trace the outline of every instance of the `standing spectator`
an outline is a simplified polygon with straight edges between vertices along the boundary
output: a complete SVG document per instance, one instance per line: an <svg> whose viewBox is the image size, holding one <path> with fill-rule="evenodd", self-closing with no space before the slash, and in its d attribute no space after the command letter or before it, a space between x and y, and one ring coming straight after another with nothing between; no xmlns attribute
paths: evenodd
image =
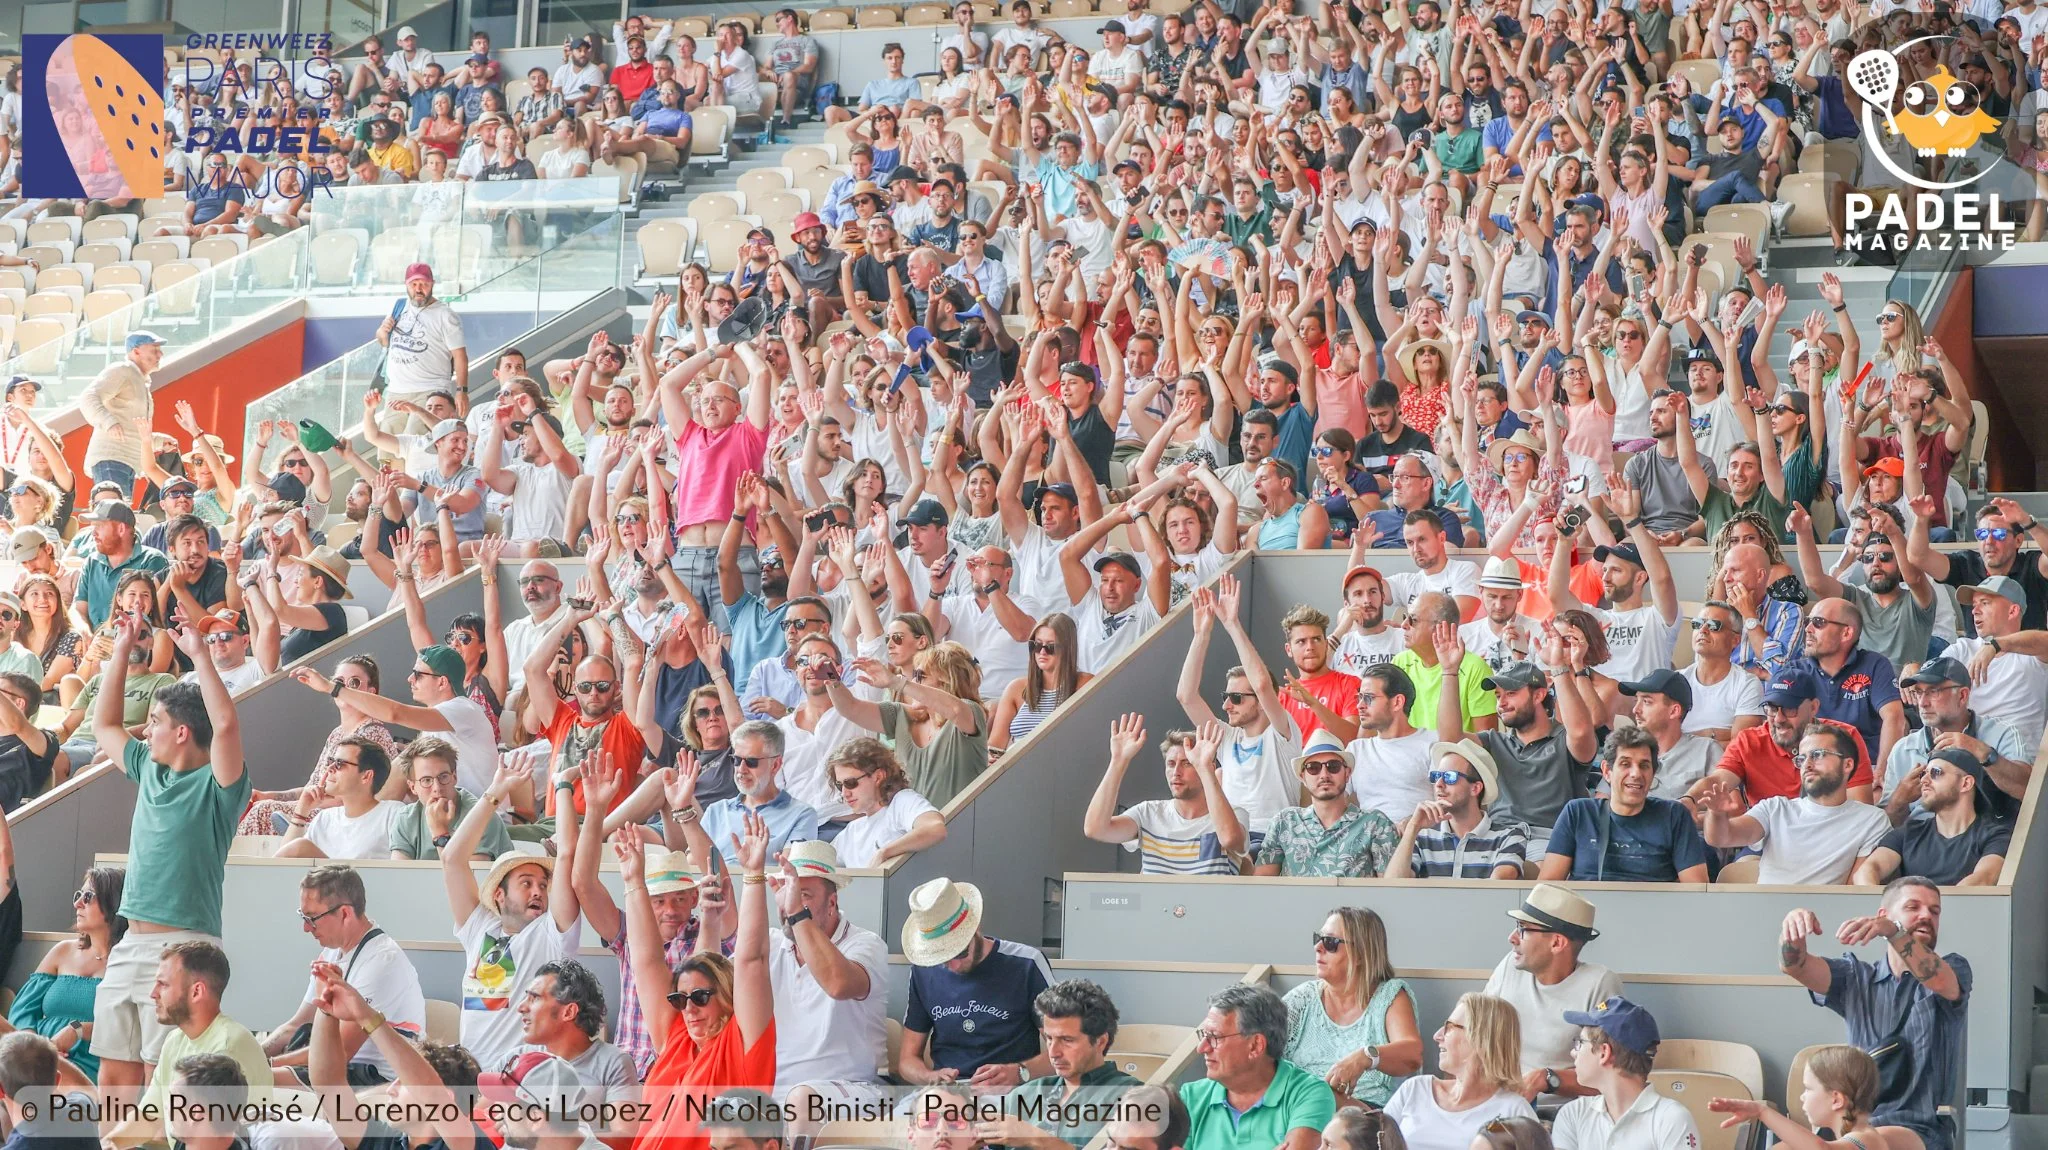
<svg viewBox="0 0 2048 1150"><path fill-rule="evenodd" d="M433 296L435 280L433 269L425 263L414 263L405 270L406 298L378 327L377 341L390 349L385 365L386 385L383 393L388 409L395 401L422 402L432 393L451 389L457 397L466 397L469 362L461 320L447 303Z"/></svg>
<svg viewBox="0 0 2048 1150"><path fill-rule="evenodd" d="M237 819L249 800L251 785L245 771L237 710L194 631L181 628L175 639L199 673L198 683L168 685L157 692L142 739L132 739L122 717L130 654L146 624L126 615L116 622L114 643L92 719L98 747L117 762L138 788L128 850L129 874L120 909L130 928L110 953L94 1011L94 1041L101 1060L101 1087L140 1087L144 1062L156 1062L167 1032L148 998L161 958L176 945L218 940L226 859Z"/></svg>
<svg viewBox="0 0 2048 1150"><path fill-rule="evenodd" d="M1557 1150L1611 1150L1619 1146L1640 1146L1663 1150L1694 1150L1701 1144L1698 1128L1687 1106L1658 1092L1648 1081L1661 1037L1652 1014L1638 1005L1618 996L1602 1002L1597 1010L1566 1012L1565 1022L1584 1028L1574 1046L1574 1065L1578 1081L1599 1093L1569 1102L1558 1114L1551 1134Z"/></svg>
<svg viewBox="0 0 2048 1150"><path fill-rule="evenodd" d="M833 844L814 840L791 844L783 856L776 894L783 930L775 933L768 960L779 1020L786 1024L778 1036L776 1092L801 1105L803 1091L837 1101L877 1098L881 1092L875 1069L886 1061L888 951L882 937L849 921L842 912L839 893L854 879L843 872Z"/></svg>
<svg viewBox="0 0 2048 1150"><path fill-rule="evenodd" d="M1288 1007L1278 994L1264 985L1238 984L1212 995L1208 1010L1195 1034L1207 1076L1180 1086L1179 1094L1191 1120L1185 1150L1222 1150L1251 1145L1298 1150L1310 1150L1335 1113L1335 1099L1330 1087L1283 1057L1289 1025ZM1231 1099L1258 1102L1240 1111Z"/></svg>
<svg viewBox="0 0 2048 1150"><path fill-rule="evenodd" d="M107 480L117 483L125 496L134 483L148 455L154 411L152 375L163 360L166 341L151 331L139 330L127 334L124 359L111 363L96 375L80 395L79 403L92 431L86 447L85 469L94 481Z"/></svg>
<svg viewBox="0 0 2048 1150"><path fill-rule="evenodd" d="M1878 914L1846 920L1836 933L1837 942L1852 948L1883 938L1884 957L1867 963L1849 954L1827 960L1809 953L1807 940L1822 930L1816 914L1801 908L1788 913L1781 934L1780 968L1809 990L1812 1000L1845 1018L1848 1041L1860 1048L1885 1051L1886 1062L1878 1065L1884 1088L1868 1116L1873 1124L1903 1126L1918 1135L1928 1150L1949 1150L1955 1139L1954 1119L1937 1111L1954 1098L1963 1056L1963 1032L1973 979L1970 963L1959 954L1940 955L1937 951L1941 893L1928 879L1907 875L1885 886Z"/></svg>
<svg viewBox="0 0 2048 1150"><path fill-rule="evenodd" d="M1705 817L1701 830L1710 846L1741 847L1762 843L1762 857L1756 882L1767 885L1839 884L1847 882L1857 866L1873 853L1892 828L1882 809L1849 797L1847 783L1858 762L1853 733L1834 723L1814 720L1803 729L1796 758L1802 771L1799 796L1765 798L1746 809L1733 783L1710 778L1696 795Z"/></svg>
<svg viewBox="0 0 2048 1150"><path fill-rule="evenodd" d="M1593 1091L1577 1081L1572 1051L1579 1029L1563 1021L1564 1011L1593 1011L1602 1002L1623 992L1621 978L1603 965L1580 960L1583 948L1600 935L1594 928L1596 907L1565 887L1543 882L1530 890L1519 908L1508 913L1517 924L1509 936L1510 950L1489 976L1483 992L1507 1000L1527 1023L1520 1031L1521 1095L1532 1100L1542 1095L1580 1096Z"/></svg>
<svg viewBox="0 0 2048 1150"><path fill-rule="evenodd" d="M1141 873L1192 874L1237 874L1246 851L1248 816L1226 799L1216 765L1218 742L1186 730L1168 731L1160 744L1169 799L1143 801L1114 814L1125 771L1144 745L1143 716L1127 713L1112 723L1109 764L1084 816L1083 833L1097 842L1116 843L1141 854ZM1218 723L1210 728L1219 737L1224 731Z"/></svg>
<svg viewBox="0 0 2048 1150"><path fill-rule="evenodd" d="M674 447L675 474L679 477L673 503L676 552L672 564L699 603L722 601L719 591L719 544L727 521L734 512L740 474L761 470L765 460L773 388L767 364L745 340L757 335L767 316L765 300L749 299L736 306L722 329L732 324L736 341L697 352L662 377L659 384L661 406ZM736 358L750 385L746 397L721 374L698 381L714 363L724 367L728 358ZM742 545L738 559L750 589L758 579L758 558L754 547ZM694 403L685 398L683 387L697 381Z"/></svg>
<svg viewBox="0 0 2048 1150"><path fill-rule="evenodd" d="M778 37L769 47L769 65L782 114L776 126L794 128L793 114L808 105L816 78L821 51L818 41L802 32L797 11L784 7L774 16Z"/></svg>
<svg viewBox="0 0 2048 1150"><path fill-rule="evenodd" d="M1219 724L1227 730L1219 741L1218 770L1224 792L1232 806L1249 814L1248 831L1263 835L1278 816L1297 805L1301 786L1292 767L1303 743L1273 689L1271 675L1237 616L1240 591L1234 576L1221 576L1214 592L1201 587L1193 594L1194 631L1176 692L1186 716L1200 730L1219 723L1219 714L1201 694L1203 669L1214 622L1220 616L1241 661L1226 676Z"/></svg>
<svg viewBox="0 0 2048 1150"><path fill-rule="evenodd" d="M1041 952L1025 944L991 938L981 933L982 895L977 887L940 877L923 884L910 893L910 911L902 931L902 948L912 967L897 1074L914 1085L959 1081L979 1090L1006 1092L1050 1071L1050 1063L1041 1050L1031 1003L1052 983L1050 968Z"/></svg>

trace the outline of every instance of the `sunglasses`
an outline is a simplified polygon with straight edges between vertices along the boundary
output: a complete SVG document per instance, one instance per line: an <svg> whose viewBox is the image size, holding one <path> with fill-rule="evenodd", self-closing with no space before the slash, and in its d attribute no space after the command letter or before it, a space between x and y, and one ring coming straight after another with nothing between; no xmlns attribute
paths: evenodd
<svg viewBox="0 0 2048 1150"><path fill-rule="evenodd" d="M1975 533L1976 539L1980 541L1990 540L2003 542L2013 537L2014 533L2011 529L2003 527L1997 528L1978 528Z"/></svg>
<svg viewBox="0 0 2048 1150"><path fill-rule="evenodd" d="M1034 654L1057 654L1061 647L1055 642L1046 642L1033 640L1028 643L1030 651Z"/></svg>
<svg viewBox="0 0 2048 1150"><path fill-rule="evenodd" d="M531 428L531 421L525 421L513 421L508 424L508 429L515 434L523 435Z"/></svg>
<svg viewBox="0 0 2048 1150"><path fill-rule="evenodd" d="M1318 932L1312 934L1312 944L1315 949L1323 953L1330 954L1338 953L1345 944L1345 940L1336 936L1324 934Z"/></svg>
<svg viewBox="0 0 2048 1150"><path fill-rule="evenodd" d="M1345 764L1340 761L1312 761L1302 764L1300 770L1305 775L1330 774L1334 775L1340 771L1348 769Z"/></svg>
<svg viewBox="0 0 2048 1150"><path fill-rule="evenodd" d="M1444 770L1431 770L1428 777L1432 783L1447 785L1453 785L1462 780L1477 783L1483 781L1479 776Z"/></svg>
<svg viewBox="0 0 2048 1150"><path fill-rule="evenodd" d="M1336 452L1336 448L1326 445L1316 445L1311 451L1312 456L1317 459L1326 459L1332 457Z"/></svg>
<svg viewBox="0 0 2048 1150"><path fill-rule="evenodd" d="M836 779L834 785L839 792L850 792L856 789L864 779L868 776L868 772L864 772L851 778L844 778Z"/></svg>
<svg viewBox="0 0 2048 1150"><path fill-rule="evenodd" d="M1224 692L1222 696L1224 702L1229 705L1240 705L1256 696L1253 692Z"/></svg>
<svg viewBox="0 0 2048 1150"><path fill-rule="evenodd" d="M90 887L83 887L75 892L73 902L77 904L92 905L96 903L97 897L95 890Z"/></svg>
<svg viewBox="0 0 2048 1150"><path fill-rule="evenodd" d="M575 690L580 693L602 693L609 692L616 685L614 680L597 680L595 681L580 681L575 684Z"/></svg>
<svg viewBox="0 0 2048 1150"><path fill-rule="evenodd" d="M828 671L836 671L836 663L831 657L821 656L799 656L795 662L796 666L805 668L816 667Z"/></svg>
<svg viewBox="0 0 2048 1150"><path fill-rule="evenodd" d="M205 641L209 645L217 645L224 646L230 644L240 637L239 632L228 631L224 632L218 632L208 636ZM0 612L0 620L7 620L12 618Z"/></svg>
<svg viewBox="0 0 2048 1150"><path fill-rule="evenodd" d="M1901 313L1887 311L1879 314L1877 318L1877 322L1882 323L1889 323L1900 322L1903 317Z"/></svg>
<svg viewBox="0 0 2048 1150"><path fill-rule="evenodd" d="M777 755L769 756L735 756L733 760L736 765L751 771L762 769L779 761L782 756Z"/></svg>
<svg viewBox="0 0 2048 1150"><path fill-rule="evenodd" d="M784 619L779 626L785 631L799 631L812 627L826 625L824 620L805 618Z"/></svg>
<svg viewBox="0 0 2048 1150"><path fill-rule="evenodd" d="M671 1007L679 1011L685 1008L685 1003L702 1008L711 1004L717 998L717 992L710 988L701 988L687 992L671 992L665 997Z"/></svg>
<svg viewBox="0 0 2048 1150"><path fill-rule="evenodd" d="M1727 624L1719 620L1705 619L1695 620L1695 627L1709 633L1719 633L1727 629Z"/></svg>

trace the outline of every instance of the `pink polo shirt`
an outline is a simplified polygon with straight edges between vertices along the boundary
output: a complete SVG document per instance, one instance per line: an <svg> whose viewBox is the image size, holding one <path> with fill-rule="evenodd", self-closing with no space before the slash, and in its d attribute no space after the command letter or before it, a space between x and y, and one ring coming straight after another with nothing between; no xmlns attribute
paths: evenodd
<svg viewBox="0 0 2048 1150"><path fill-rule="evenodd" d="M676 442L675 526L680 529L703 523L725 521L733 513L735 485L742 474L750 470L758 471L764 466L767 443L766 430L755 427L742 416L727 428L713 432L694 420L686 425Z"/></svg>

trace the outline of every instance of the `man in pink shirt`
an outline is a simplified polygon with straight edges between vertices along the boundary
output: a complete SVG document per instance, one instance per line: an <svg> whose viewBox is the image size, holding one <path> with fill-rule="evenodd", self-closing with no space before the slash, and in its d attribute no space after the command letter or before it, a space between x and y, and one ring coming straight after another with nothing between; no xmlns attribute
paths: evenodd
<svg viewBox="0 0 2048 1150"><path fill-rule="evenodd" d="M674 495L675 553L673 566L696 599L715 612L719 610L718 545L726 523L735 513L734 489L741 474L764 467L773 386L769 365L747 339L760 328L752 312L766 313L759 300L746 300L720 328L720 343L690 357L660 379L659 393L667 428L674 434L676 487ZM749 540L740 548L739 563L749 593L758 593L759 568L749 523ZM748 388L744 400L738 385L743 379Z"/></svg>

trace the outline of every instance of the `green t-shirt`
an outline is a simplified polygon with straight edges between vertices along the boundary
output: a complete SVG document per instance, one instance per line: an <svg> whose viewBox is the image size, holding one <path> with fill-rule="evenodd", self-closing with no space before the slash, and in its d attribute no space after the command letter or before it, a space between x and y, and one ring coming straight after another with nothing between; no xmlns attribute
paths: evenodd
<svg viewBox="0 0 2048 1150"><path fill-rule="evenodd" d="M1729 492L1717 485L1710 485L1708 494L1701 507L1701 516L1705 524L1706 540L1715 540L1723 526L1738 514L1754 512L1760 515L1783 536L1786 517L1786 507L1771 494L1767 486L1760 483L1756 491L1748 501L1738 504Z"/></svg>
<svg viewBox="0 0 2048 1150"><path fill-rule="evenodd" d="M1799 446L1783 459L1783 475L1788 503L1797 504L1810 508L1819 495L1824 478L1821 462L1816 452L1814 439L1810 435L1803 438ZM1784 533L1782 543L1797 543L1788 533Z"/></svg>
<svg viewBox="0 0 2048 1150"><path fill-rule="evenodd" d="M226 1054L240 1065L249 1084L248 1102L260 1104L269 1100L273 1086L268 1057L249 1029L222 1013L196 1038L188 1037L182 1029L175 1027L169 1029L144 1100L161 1108L167 1104L178 1061L196 1054Z"/></svg>
<svg viewBox="0 0 2048 1150"><path fill-rule="evenodd" d="M1179 1093L1192 1121L1184 1150L1237 1150L1280 1146L1292 1130L1305 1128L1320 1132L1335 1115L1335 1101L1330 1086L1282 1059L1265 1094L1254 1106L1240 1114L1232 1112L1223 1085L1207 1078L1181 1085Z"/></svg>
<svg viewBox="0 0 2048 1150"><path fill-rule="evenodd" d="M1440 667L1424 665L1416 653L1404 649L1390 661L1407 674L1416 688L1416 698L1410 710L1410 724L1422 729L1435 729L1443 675ZM1460 669L1458 683L1462 716L1467 728L1475 718L1496 715L1498 706L1496 694L1480 685L1493 669L1481 657L1468 652Z"/></svg>
<svg viewBox="0 0 2048 1150"><path fill-rule="evenodd" d="M208 766L179 772L150 758L146 742L130 739L122 753L123 771L139 786L132 820L127 876L120 913L131 920L220 936L225 861L239 820L251 797L252 781L245 770L232 786L221 786Z"/></svg>
<svg viewBox="0 0 2048 1150"><path fill-rule="evenodd" d="M1468 127L1454 135L1446 131L1439 131L1434 138L1434 149L1445 170L1470 174L1477 173L1481 167L1482 155L1483 131Z"/></svg>
<svg viewBox="0 0 2048 1150"><path fill-rule="evenodd" d="M146 721L151 706L159 690L178 681L178 676L168 673L141 673L130 671L124 688L123 725L132 729ZM89 720L104 674L93 677L73 705L73 709L83 711Z"/></svg>
<svg viewBox="0 0 2048 1150"><path fill-rule="evenodd" d="M424 804L411 801L393 820L388 833L388 844L391 850L402 852L412 859L424 861L439 860L440 853L427 826ZM487 826L476 852L486 854L494 860L512 849L512 842L503 817L493 817ZM450 828L458 826L478 800L468 792L458 787L456 809Z"/></svg>

